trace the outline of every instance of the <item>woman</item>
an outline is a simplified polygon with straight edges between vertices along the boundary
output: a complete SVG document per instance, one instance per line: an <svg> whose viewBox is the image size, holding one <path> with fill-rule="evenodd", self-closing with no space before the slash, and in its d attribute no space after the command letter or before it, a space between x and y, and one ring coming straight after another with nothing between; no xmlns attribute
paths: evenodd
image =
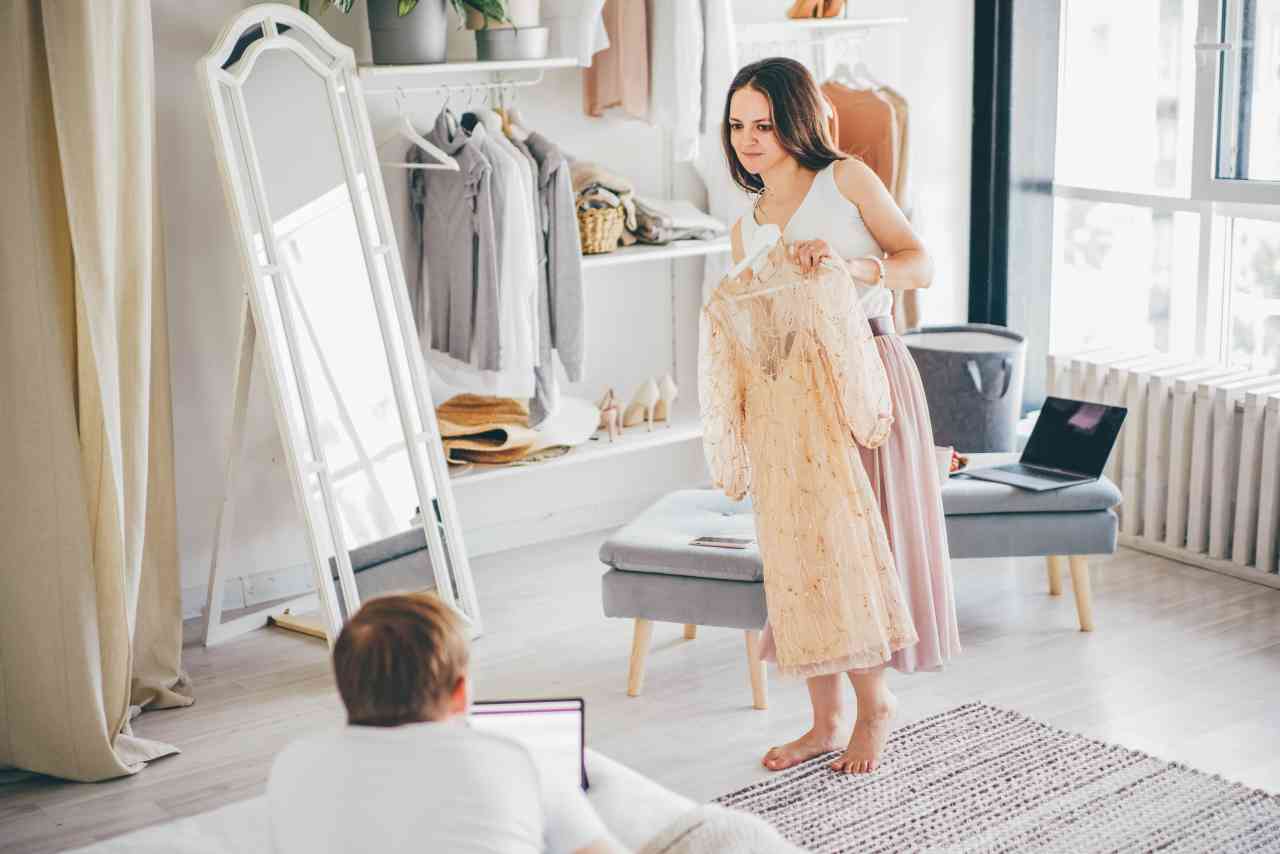
<svg viewBox="0 0 1280 854"><path fill-rule="evenodd" d="M858 448L880 510L918 643L897 650L880 666L847 672L857 699L855 724L844 753L831 767L844 772L874 771L889 734L897 702L885 681L885 663L901 671L936 670L960 651L938 473L925 395L911 355L892 329L892 289L928 288L934 271L931 260L899 208L875 173L863 161L837 152L825 122L826 102L806 68L793 60L772 57L744 67L733 80L726 102L722 130L725 153L735 182L758 197L753 213L740 219L731 230L734 261L741 261L761 225L777 225L801 267L810 271L825 259L840 256L857 285L860 303L869 321L889 380L894 421L889 437L875 450ZM846 723L841 672L807 678L814 718L812 728L798 739L767 751L763 766L777 771L839 748ZM766 660L776 660L772 629L766 627L761 649Z"/></svg>

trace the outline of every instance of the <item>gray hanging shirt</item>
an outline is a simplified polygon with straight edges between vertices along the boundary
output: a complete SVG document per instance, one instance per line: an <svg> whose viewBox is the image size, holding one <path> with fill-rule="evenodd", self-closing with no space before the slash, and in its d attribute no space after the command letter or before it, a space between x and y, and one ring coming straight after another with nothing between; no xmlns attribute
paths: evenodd
<svg viewBox="0 0 1280 854"><path fill-rule="evenodd" d="M576 382L582 379L585 347L582 261L576 209L569 166L561 150L553 143L535 131L528 136L527 145L539 165L539 201L547 262L547 312L540 339L543 351L542 368L546 370L550 363L549 347L554 347L570 381ZM543 315L540 296L540 324Z"/></svg>
<svg viewBox="0 0 1280 854"><path fill-rule="evenodd" d="M495 220L491 165L479 146L460 127L454 114L443 109L426 139L457 160L461 171L409 170L409 199L420 253L414 303L419 332L429 323L429 347L485 370L499 370L498 350L499 250ZM409 162L432 162L426 153L414 146L406 155ZM475 349L476 361L472 363L473 339L484 346Z"/></svg>

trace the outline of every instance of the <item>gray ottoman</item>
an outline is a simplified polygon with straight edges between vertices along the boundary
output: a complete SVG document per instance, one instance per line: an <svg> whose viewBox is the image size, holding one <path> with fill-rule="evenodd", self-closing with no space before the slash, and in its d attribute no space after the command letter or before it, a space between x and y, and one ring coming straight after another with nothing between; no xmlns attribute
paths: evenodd
<svg viewBox="0 0 1280 854"><path fill-rule="evenodd" d="M729 550L688 545L696 536L755 536L750 501L733 502L714 490L685 490L668 494L606 540L599 557L609 568L603 576L602 595L605 616L635 620L627 693L636 697L642 689L646 657L654 621L685 624L685 638L694 639L698 624L744 630L754 707L767 707L764 666L759 657L759 633L767 620L761 560L757 549ZM943 485L943 499L951 556L956 559L1047 556L1050 595L1062 593L1061 557L1068 557L1081 631L1093 631L1087 555L1113 553L1117 542L1117 519L1114 509L1121 501L1120 491L1108 479L1045 493L1035 493L1000 484L954 476ZM974 468L1016 459L1016 454L974 454L970 465Z"/></svg>

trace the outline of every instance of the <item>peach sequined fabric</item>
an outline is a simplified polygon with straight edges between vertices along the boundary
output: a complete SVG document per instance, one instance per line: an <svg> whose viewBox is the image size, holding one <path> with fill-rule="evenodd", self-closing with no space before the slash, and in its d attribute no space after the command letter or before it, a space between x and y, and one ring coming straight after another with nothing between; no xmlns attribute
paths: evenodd
<svg viewBox="0 0 1280 854"><path fill-rule="evenodd" d="M854 442L873 449L886 439L893 421L888 380L850 276L839 262L826 262L807 277L789 260L786 247L780 240L756 270L723 279L702 311L699 362L699 391L706 456L715 486L732 498L752 497L769 617L783 674L810 676L881 665L897 650L915 643L917 636L904 599L879 509Z"/></svg>

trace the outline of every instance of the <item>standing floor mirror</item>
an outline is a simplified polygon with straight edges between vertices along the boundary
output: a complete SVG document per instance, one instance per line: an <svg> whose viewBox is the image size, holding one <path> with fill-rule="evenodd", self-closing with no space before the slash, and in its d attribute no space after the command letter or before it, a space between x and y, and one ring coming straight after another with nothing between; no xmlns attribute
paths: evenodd
<svg viewBox="0 0 1280 854"><path fill-rule="evenodd" d="M295 497L304 518L325 634L332 646L344 621L360 604L350 553L420 529L430 567L422 581L462 615L474 636L480 633L479 613L389 211L352 49L334 40L309 16L289 6L264 3L237 15L207 56L199 62L219 165L243 258L245 294L225 490L216 522L205 627L206 645L267 622L261 612L236 620L222 621L222 590L233 521L234 482L244 436L250 375L255 353L262 359Z"/></svg>

